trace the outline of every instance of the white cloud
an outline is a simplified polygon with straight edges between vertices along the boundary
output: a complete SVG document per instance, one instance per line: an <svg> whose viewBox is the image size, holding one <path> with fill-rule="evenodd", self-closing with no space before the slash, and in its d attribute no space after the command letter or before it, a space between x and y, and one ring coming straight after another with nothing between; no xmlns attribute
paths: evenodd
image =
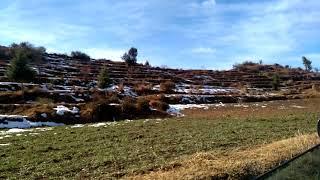
<svg viewBox="0 0 320 180"><path fill-rule="evenodd" d="M225 67L225 64L232 64L245 58L252 59L268 59L272 64L272 60L277 59L277 63L287 63L286 57L295 57L308 56L309 49L319 44L320 12L320 5L319 0L281 0L259 1L232 1L194 0L186 2L182 0L173 0L166 2L159 0L151 0L147 1L141 0L132 1L126 0L121 1L115 0L95 0L89 2L83 0L75 4L70 1L44 1L32 0L32 3L21 0L9 2L6 9L0 9L0 44L12 41L29 41L38 45L43 45L50 49L55 49L64 51L77 50L84 50L93 57L119 60L125 51L120 49L113 49L108 47L125 47L136 46L143 47L143 56L141 60L148 59L155 64L164 64L182 66L178 59L186 59L186 53L171 53L178 52L182 49L192 53L192 58L202 59L200 63L211 66ZM183 63L184 68L195 66L192 60ZM310 59L318 60L317 55ZM69 11L63 10L62 6Z"/></svg>

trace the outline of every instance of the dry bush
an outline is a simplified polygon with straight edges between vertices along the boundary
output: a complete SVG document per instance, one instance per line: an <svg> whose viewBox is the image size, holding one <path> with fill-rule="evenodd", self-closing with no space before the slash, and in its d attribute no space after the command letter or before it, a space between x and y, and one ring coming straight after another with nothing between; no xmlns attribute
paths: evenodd
<svg viewBox="0 0 320 180"><path fill-rule="evenodd" d="M156 100L151 100L149 103L149 104L151 107L160 111L167 111L165 110L169 109L169 105L166 103L162 101Z"/></svg>
<svg viewBox="0 0 320 180"><path fill-rule="evenodd" d="M137 101L136 106L138 111L141 112L146 112L150 111L149 100L148 100L145 98L141 97L137 99Z"/></svg>
<svg viewBox="0 0 320 180"><path fill-rule="evenodd" d="M312 84L312 90L317 91L315 92L320 92L320 85L318 84Z"/></svg>
<svg viewBox="0 0 320 180"><path fill-rule="evenodd" d="M169 93L173 91L175 87L175 83L171 81L168 81L160 83L160 91L162 92Z"/></svg>
<svg viewBox="0 0 320 180"><path fill-rule="evenodd" d="M304 90L303 93L303 97L306 98L320 98L320 92L316 90L312 89L307 89L309 90Z"/></svg>
<svg viewBox="0 0 320 180"><path fill-rule="evenodd" d="M111 103L116 103L116 104L120 103L120 100L117 94L113 94L107 98L110 104Z"/></svg>
<svg viewBox="0 0 320 180"><path fill-rule="evenodd" d="M163 94L156 94L158 95L153 95L145 96L145 98L151 101L152 100L165 101L166 99L165 95Z"/></svg>
<svg viewBox="0 0 320 180"><path fill-rule="evenodd" d="M152 85L148 84L139 84L134 87L135 92L139 95L144 95L151 94L153 92L152 87Z"/></svg>
<svg viewBox="0 0 320 180"><path fill-rule="evenodd" d="M99 101L103 99L106 99L106 93L102 91L94 90L92 93L92 100L95 101Z"/></svg>
<svg viewBox="0 0 320 180"><path fill-rule="evenodd" d="M118 86L118 90L122 93L124 92L124 83L120 83Z"/></svg>
<svg viewBox="0 0 320 180"><path fill-rule="evenodd" d="M93 102L85 104L81 109L80 115L84 122L88 123L89 122L109 121L112 121L118 118L118 115L119 117L121 113L120 111L120 107L116 106L111 106L109 101L105 100L103 101L101 100L97 102Z"/></svg>
<svg viewBox="0 0 320 180"><path fill-rule="evenodd" d="M129 114L133 115L136 114L137 109L136 108L136 103L134 99L130 97L125 97L122 101L121 105L121 109L123 113Z"/></svg>

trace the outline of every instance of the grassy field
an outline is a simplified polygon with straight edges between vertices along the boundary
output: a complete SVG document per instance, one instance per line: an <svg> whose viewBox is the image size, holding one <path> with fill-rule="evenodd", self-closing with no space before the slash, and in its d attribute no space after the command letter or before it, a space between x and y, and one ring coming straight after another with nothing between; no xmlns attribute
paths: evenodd
<svg viewBox="0 0 320 180"><path fill-rule="evenodd" d="M311 99L313 100L285 101L262 103L254 103L244 107L231 105L229 106L212 108L208 110L185 110L186 117L160 120L143 120L119 122L97 127L86 126L79 128L74 128L70 126L53 128L46 131L35 130L18 134L5 135L4 132L0 132L0 178L21 179L66 178L131 178L135 179L146 178L165 178L166 172L168 177L180 170L187 170L186 164L196 157L203 161L203 156L220 160L220 164L212 160L209 166L213 168L220 168L219 174L212 174L204 169L198 169L196 173L182 173L176 178L215 177L225 178L248 177L264 171L285 159L309 147L317 142L315 135L301 135L314 133L318 114L320 112L319 99ZM259 170L254 170L247 167L231 168L222 168L221 164L227 164L228 159L233 159L241 165L241 161L259 157L254 154L247 156L248 152L260 152L261 163L266 162ZM271 161L265 158L272 156L272 153L282 155ZM276 146L271 144L280 141ZM298 142L303 145L293 145ZM239 170L240 168L243 172L234 172ZM273 147L276 151L270 151ZM163 173L156 175L151 173Z"/></svg>

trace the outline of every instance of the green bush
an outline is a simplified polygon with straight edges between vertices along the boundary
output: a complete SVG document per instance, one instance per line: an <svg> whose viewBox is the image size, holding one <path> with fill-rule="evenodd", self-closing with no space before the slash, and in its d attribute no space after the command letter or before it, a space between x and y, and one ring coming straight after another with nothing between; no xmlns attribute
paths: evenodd
<svg viewBox="0 0 320 180"><path fill-rule="evenodd" d="M126 65L132 66L130 65L135 65L137 61L138 50L136 48L132 47L128 52L129 53L125 53L122 57L122 59L128 64Z"/></svg>
<svg viewBox="0 0 320 180"><path fill-rule="evenodd" d="M85 61L90 61L91 57L90 59L90 56L82 52L78 51L72 51L71 53L71 57L75 59L77 59Z"/></svg>
<svg viewBox="0 0 320 180"><path fill-rule="evenodd" d="M272 78L272 84L273 90L279 90L280 82L280 78L278 74L274 74Z"/></svg>
<svg viewBox="0 0 320 180"><path fill-rule="evenodd" d="M102 88L106 88L110 86L112 82L108 74L108 72L106 68L103 68L98 76L98 87L104 89Z"/></svg>
<svg viewBox="0 0 320 180"><path fill-rule="evenodd" d="M30 82L34 80L36 73L33 69L31 69L28 65L29 58L27 53L26 52L22 50L18 50L15 54L13 59L10 64L10 65L7 70L6 73L7 76L10 80L23 83L24 82Z"/></svg>

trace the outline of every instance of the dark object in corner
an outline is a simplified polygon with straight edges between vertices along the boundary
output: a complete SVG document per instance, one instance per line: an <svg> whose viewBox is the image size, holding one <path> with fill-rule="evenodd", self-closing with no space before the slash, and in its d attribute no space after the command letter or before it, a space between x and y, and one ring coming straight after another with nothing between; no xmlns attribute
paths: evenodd
<svg viewBox="0 0 320 180"><path fill-rule="evenodd" d="M320 138L320 118L318 121L317 128L318 135Z"/></svg>

